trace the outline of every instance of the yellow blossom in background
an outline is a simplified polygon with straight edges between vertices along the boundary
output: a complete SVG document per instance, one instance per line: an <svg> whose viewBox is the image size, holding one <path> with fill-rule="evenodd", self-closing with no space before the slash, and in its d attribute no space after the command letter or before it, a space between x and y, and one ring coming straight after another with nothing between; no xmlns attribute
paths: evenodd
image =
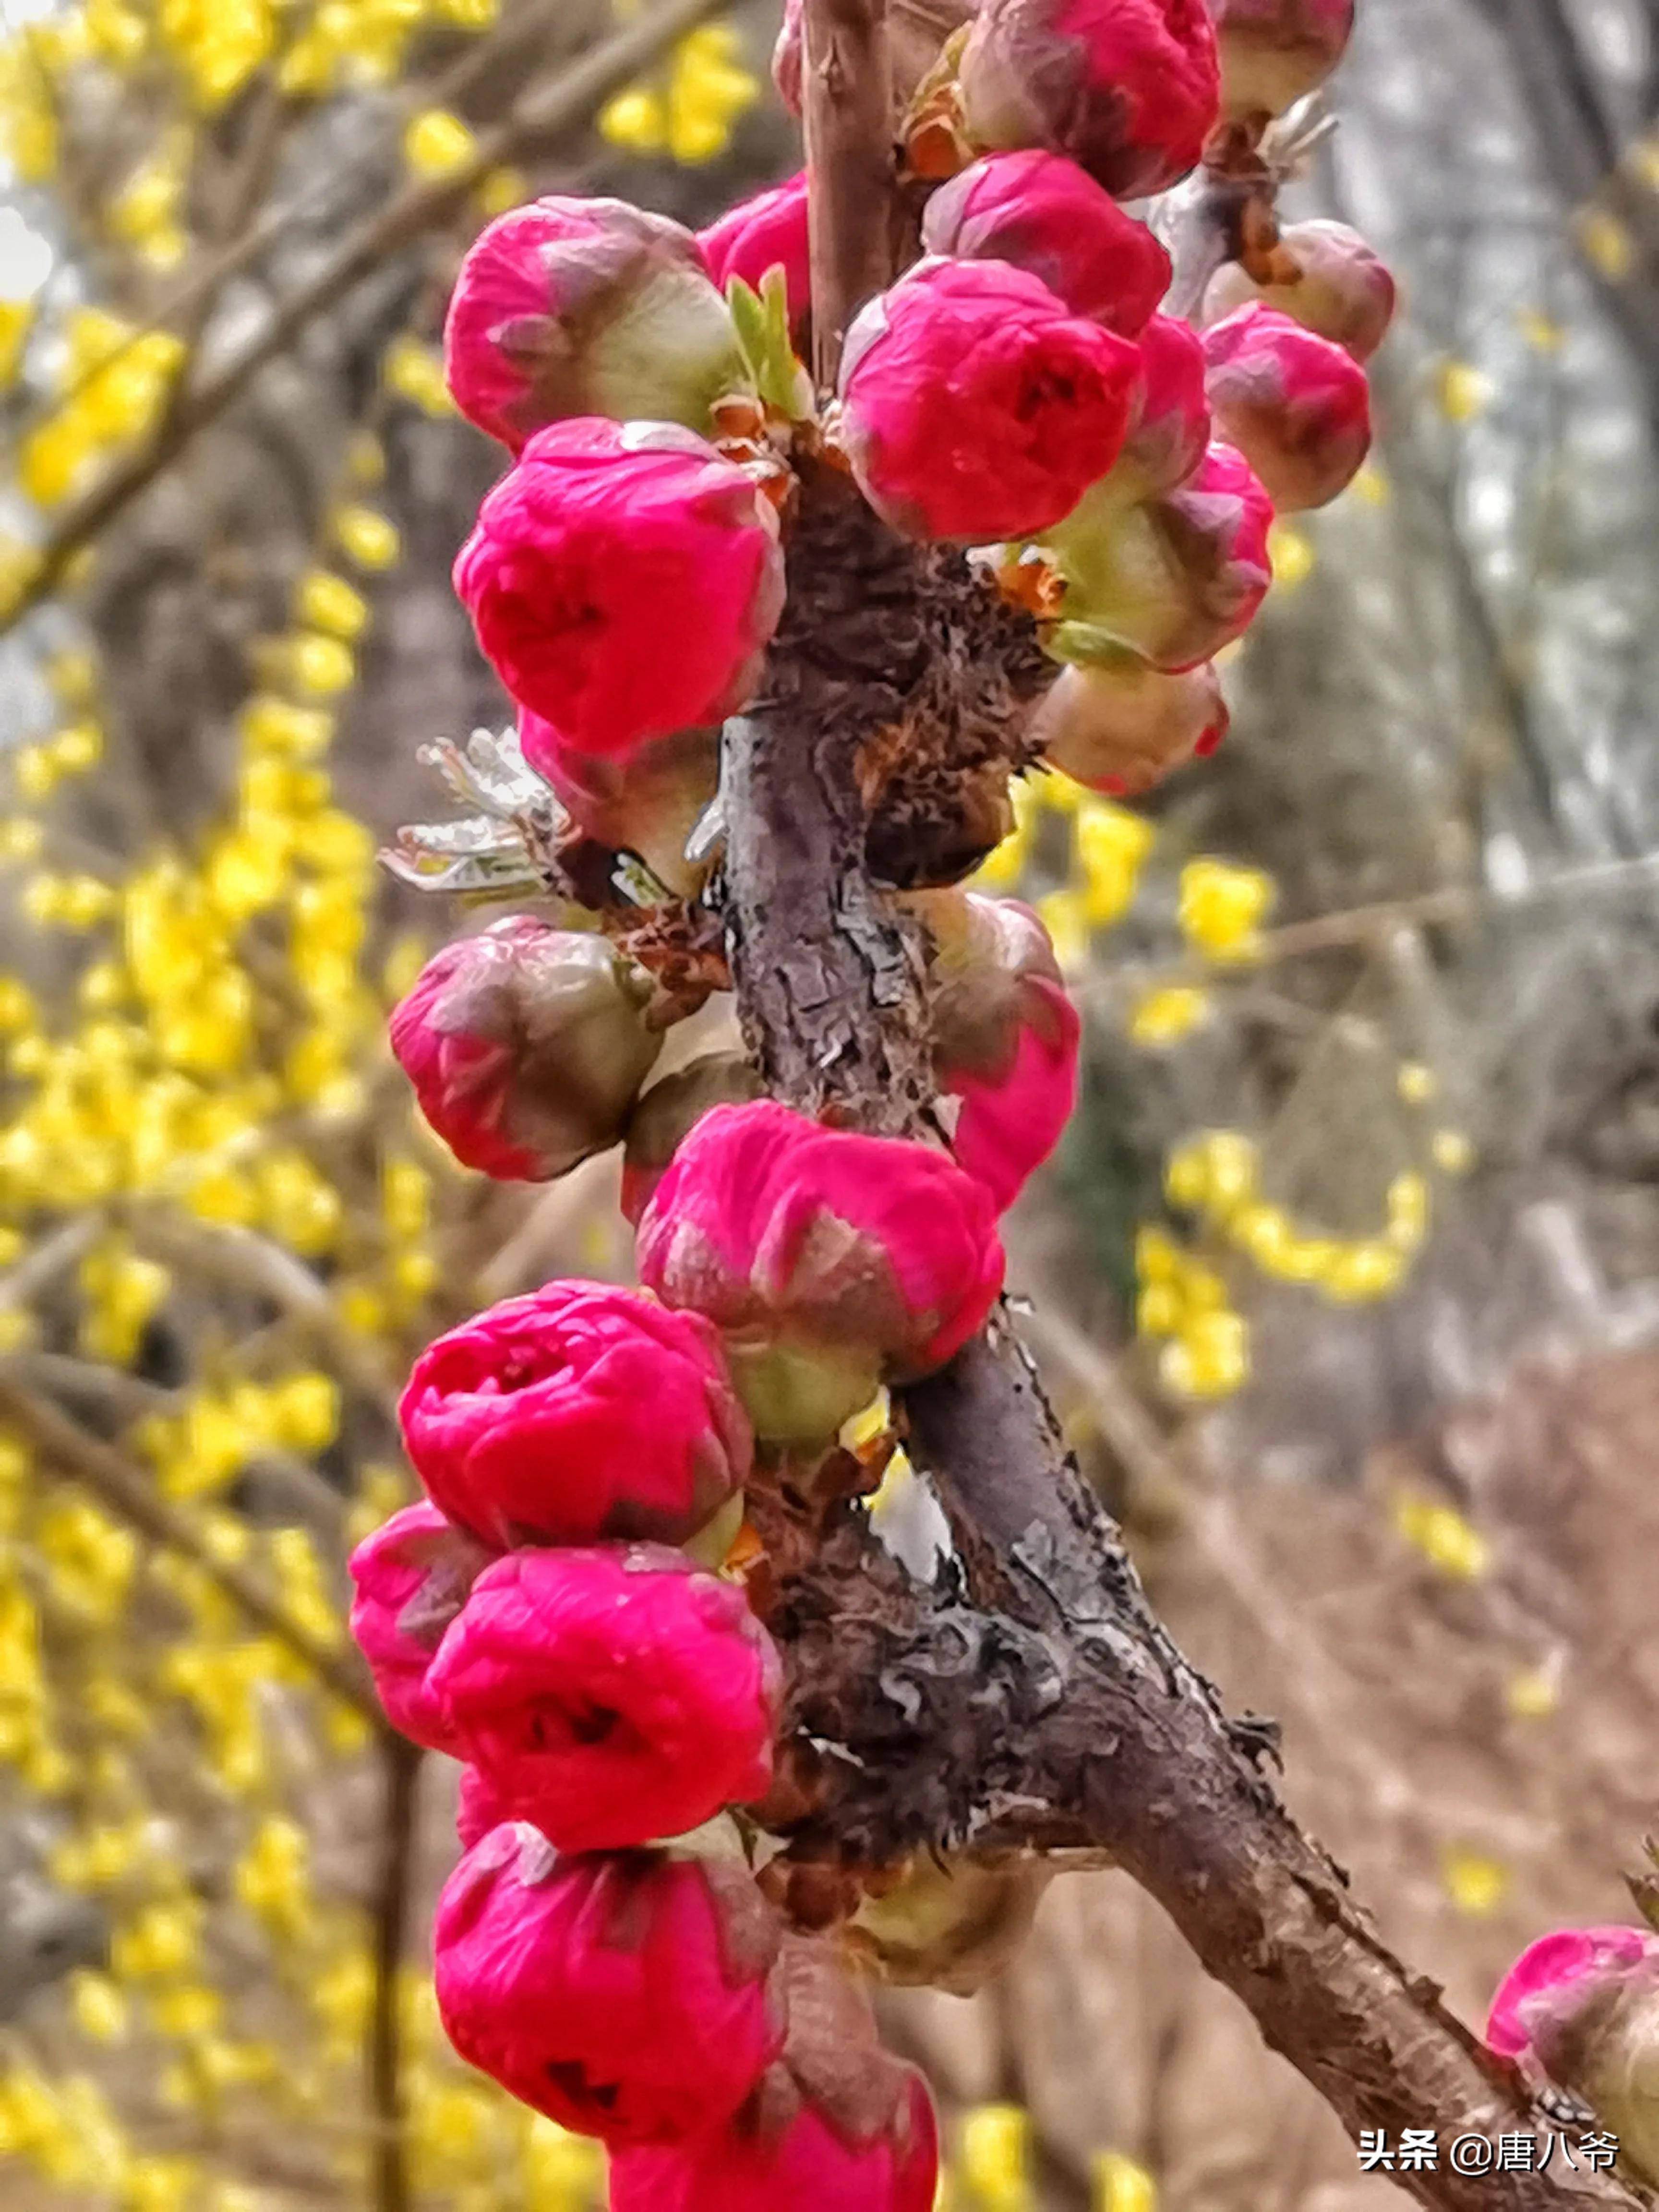
<svg viewBox="0 0 1659 2212"><path fill-rule="evenodd" d="M455 412L444 375L441 360L433 348L411 336L395 340L383 356L381 372L386 389L430 416L440 418Z"/></svg>
<svg viewBox="0 0 1659 2212"><path fill-rule="evenodd" d="M1219 964L1247 962L1258 955L1260 927L1271 910L1277 894L1273 878L1261 869L1237 866L1209 857L1199 857L1185 864L1180 874L1178 921L1182 933L1193 948Z"/></svg>
<svg viewBox="0 0 1659 2212"><path fill-rule="evenodd" d="M1284 592L1292 592L1305 580L1316 563L1314 545L1306 532L1283 519L1274 520L1268 533L1268 549L1274 587Z"/></svg>
<svg viewBox="0 0 1659 2212"><path fill-rule="evenodd" d="M1467 1134L1451 1128L1443 1128L1435 1132L1431 1143L1431 1152L1435 1164L1446 1174L1455 1176L1467 1172L1474 1161L1474 1147Z"/></svg>
<svg viewBox="0 0 1659 2212"><path fill-rule="evenodd" d="M33 322L35 311L33 301L0 299L0 392L9 389L15 380L22 362L24 349Z"/></svg>
<svg viewBox="0 0 1659 2212"><path fill-rule="evenodd" d="M1082 880L1085 918L1092 927L1107 927L1125 914L1136 895L1142 867L1154 842L1154 830L1143 817L1113 801L1088 795L1079 802L1073 823L1074 867Z"/></svg>
<svg viewBox="0 0 1659 2212"><path fill-rule="evenodd" d="M1490 1571L1491 1549L1486 1539L1453 1507L1414 1492L1404 1492L1395 1501L1393 1517L1396 1533L1440 1572L1455 1580L1476 1581Z"/></svg>
<svg viewBox="0 0 1659 2212"><path fill-rule="evenodd" d="M1560 1708L1561 1694L1556 1671L1549 1667L1540 1667L1522 1671L1512 1676L1506 1687L1505 1700L1509 1711L1517 1718L1537 1719L1549 1717Z"/></svg>
<svg viewBox="0 0 1659 2212"><path fill-rule="evenodd" d="M1607 209L1590 206L1579 211L1574 225L1582 250L1598 274L1609 283L1622 283L1629 277L1635 261L1635 247L1627 227Z"/></svg>
<svg viewBox="0 0 1659 2212"><path fill-rule="evenodd" d="M1483 1853L1458 1846L1446 1850L1442 1861L1442 1880L1446 1893L1458 1911L1473 1918L1489 1917L1500 1909L1510 1891L1511 1879L1509 1870L1501 1863Z"/></svg>
<svg viewBox="0 0 1659 2212"><path fill-rule="evenodd" d="M644 156L665 153L677 161L693 165L718 158L730 145L733 124L759 99L759 81L743 65L741 37L730 24L714 23L698 27L678 44L659 78L626 88L601 109L598 129L612 143Z"/></svg>
<svg viewBox="0 0 1659 2212"><path fill-rule="evenodd" d="M1431 1070L1419 1062L1401 1063L1396 1076L1396 1091L1403 1102L1413 1104L1425 1103L1436 1095L1437 1085Z"/></svg>
<svg viewBox="0 0 1659 2212"><path fill-rule="evenodd" d="M1097 2154L1094 2166L1094 2193L1091 2212L1158 2212L1158 2190L1155 2179L1144 2166L1123 2154L1113 2151Z"/></svg>
<svg viewBox="0 0 1659 2212"><path fill-rule="evenodd" d="M965 2115L961 2124L956 2176L964 2186L975 2212L1029 2212L1032 2203L1029 2156L1031 2123L1024 2111L1013 2104L1000 2103L975 2107Z"/></svg>
<svg viewBox="0 0 1659 2212"><path fill-rule="evenodd" d="M1466 362L1449 360L1443 362L1434 374L1434 392L1438 405L1448 420L1456 423L1466 423L1478 417L1490 404L1494 388L1491 377Z"/></svg>
<svg viewBox="0 0 1659 2212"><path fill-rule="evenodd" d="M1180 1042L1203 1023L1211 1008L1210 994L1198 988L1188 986L1165 986L1146 992L1136 1000L1129 1017L1127 1031L1132 1042L1149 1050L1166 1049Z"/></svg>
<svg viewBox="0 0 1659 2212"><path fill-rule="evenodd" d="M460 118L444 109L428 109L413 117L405 127L403 143L404 158L414 175L430 180L450 175L467 167L477 148L474 134Z"/></svg>

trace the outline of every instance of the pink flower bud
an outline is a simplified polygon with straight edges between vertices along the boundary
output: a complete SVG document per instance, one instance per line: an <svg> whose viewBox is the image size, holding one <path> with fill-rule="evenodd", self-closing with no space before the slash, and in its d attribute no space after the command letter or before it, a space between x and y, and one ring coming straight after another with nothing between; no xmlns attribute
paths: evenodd
<svg viewBox="0 0 1659 2212"><path fill-rule="evenodd" d="M515 701L551 722L574 748L591 754L626 753L644 739L720 720L746 697L783 606L783 568L775 513L746 474L696 436L672 424L580 418L539 431L483 502L476 528L455 563L455 588L470 611L483 649Z"/></svg>
<svg viewBox="0 0 1659 2212"><path fill-rule="evenodd" d="M368 1664L383 1707L393 1727L418 1743L442 1752L453 1749L453 1737L427 1686L431 1666L445 1630L459 1613L471 1586L494 1556L472 1537L451 1524L435 1507L423 1501L401 1510L355 1548L348 1563L355 1590L349 1619L350 1631Z"/></svg>
<svg viewBox="0 0 1659 2212"><path fill-rule="evenodd" d="M1231 119L1260 125L1281 115L1325 81L1342 57L1353 29L1353 0L1212 0L1219 49L1224 113Z"/></svg>
<svg viewBox="0 0 1659 2212"><path fill-rule="evenodd" d="M974 23L957 70L963 119L969 139L982 150L1038 147L1068 155L1117 198L1135 198L1162 191L1195 167L1219 112L1219 70L1214 33L1205 0L987 0Z"/></svg>
<svg viewBox="0 0 1659 2212"><path fill-rule="evenodd" d="M543 718L520 709L517 731L525 760L550 787L578 829L603 845L638 854L668 891L684 898L696 896L708 877L708 865L686 860L690 836L718 789L719 729L689 730L641 743L624 757L602 757L580 752Z"/></svg>
<svg viewBox="0 0 1659 2212"><path fill-rule="evenodd" d="M922 218L922 242L928 254L1006 262L1039 278L1071 311L1132 339L1144 329L1168 287L1172 271L1169 255L1145 225L1130 218L1085 172L1061 155L1036 149L991 155L975 163L932 194Z"/></svg>
<svg viewBox="0 0 1659 2212"><path fill-rule="evenodd" d="M496 1826L460 1861L437 1906L434 1945L435 1993L445 2027L458 2052L525 2103L567 2128L620 2145L678 2142L722 2124L750 2094L782 2042L781 2014L768 1990L780 1949L780 1922L741 1866L658 1850L561 1859L527 1826Z"/></svg>
<svg viewBox="0 0 1659 2212"><path fill-rule="evenodd" d="M612 2162L611 2212L933 2212L939 2173L937 2125L922 2076L881 2051L866 2000L827 1944L787 1938L774 1982L781 1990L787 2026L784 2051L738 2116L711 2134L669 2147L621 2151Z"/></svg>
<svg viewBox="0 0 1659 2212"><path fill-rule="evenodd" d="M447 376L457 405L476 425L517 452L533 432L556 421L582 416L670 421L706 433L716 400L752 388L733 324L690 232L673 221L612 199L550 196L514 209L488 226L469 251L452 295L445 332Z"/></svg>
<svg viewBox="0 0 1659 2212"><path fill-rule="evenodd" d="M641 1278L672 1305L704 1312L725 1331L735 1376L760 1434L819 1441L868 1401L882 1381L923 1375L945 1362L981 1325L1000 1290L1004 1261L992 1204L984 1188L946 1156L925 1144L830 1128L770 1100L709 1110L681 1145L641 1222L638 1259Z"/></svg>
<svg viewBox="0 0 1659 2212"><path fill-rule="evenodd" d="M1516 2058L1534 2087L1552 2083L1583 2099L1593 2109L1598 2125L1617 2138L1620 2169L1650 2185L1659 2184L1659 1936L1634 1927L1613 1925L1558 1931L1534 1942L1512 1966L1498 1990L1486 2030L1487 2044L1503 2055Z"/></svg>
<svg viewBox="0 0 1659 2212"><path fill-rule="evenodd" d="M684 1541L744 1486L751 1465L752 1440L714 1328L698 1314L671 1312L641 1293L601 1284L562 1280L491 1307L430 1344L416 1360L399 1408L410 1460L436 1504L453 1519L503 1550L519 1543L584 1544L602 1537Z"/></svg>
<svg viewBox="0 0 1659 2212"><path fill-rule="evenodd" d="M781 1662L739 1588L696 1569L664 1546L516 1551L481 1575L441 1644L428 1681L458 1747L515 1819L529 1820L562 1850L620 1850L691 1831L727 1807L763 1796L772 1778L772 1741L781 1691Z"/></svg>
<svg viewBox="0 0 1659 2212"><path fill-rule="evenodd" d="M811 308L806 173L804 170L785 182L745 199L697 235L697 241L714 283L723 291L731 278L738 277L757 293L769 269L781 265L784 274L790 324L798 329Z"/></svg>
<svg viewBox="0 0 1659 2212"><path fill-rule="evenodd" d="M1206 386L1218 430L1243 454L1279 512L1297 512L1324 506L1350 483L1369 451L1370 441L1370 393L1364 371L1344 349L1267 306L1256 304L1242 308L1206 330L1203 342L1207 366Z"/></svg>
<svg viewBox="0 0 1659 2212"><path fill-rule="evenodd" d="M1190 758L1206 757L1221 743L1230 723L1218 673L1210 662L1176 674L1164 673L1130 653L1092 665L1066 667L1043 699L1031 726L1031 735L1052 765L1090 788L1115 797L1138 797L1154 787L1165 774Z"/></svg>
<svg viewBox="0 0 1659 2212"><path fill-rule="evenodd" d="M1194 477L1173 493L1126 511L1091 494L1051 538L1064 586L1058 622L1045 641L1048 650L1064 662L1117 661L1125 647L1163 670L1180 672L1210 659L1249 627L1272 580L1267 537L1273 520L1273 503L1242 456L1224 444L1214 443Z"/></svg>
<svg viewBox="0 0 1659 2212"><path fill-rule="evenodd" d="M583 1158L615 1143L641 1083L657 1058L663 1040L644 1020L650 989L601 936L555 929L529 916L514 916L443 948L428 963L389 1020L391 1047L414 1087L424 1117L463 1164L501 1180L544 1181L562 1175Z"/></svg>
<svg viewBox="0 0 1659 2212"><path fill-rule="evenodd" d="M1042 530L1069 511L1086 487L1109 469L1123 442L1139 368L1134 344L1067 311L1039 279L1002 262L930 260L864 307L849 329L842 365L842 441L865 495L891 526L916 538L980 542Z"/></svg>
<svg viewBox="0 0 1659 2212"><path fill-rule="evenodd" d="M1102 489L1121 504L1131 504L1176 489L1187 482L1201 465L1211 438L1211 413L1205 386L1205 362L1201 340L1187 322L1158 313L1152 318L1140 337L1141 382L1122 452Z"/></svg>
<svg viewBox="0 0 1659 2212"><path fill-rule="evenodd" d="M718 1104L745 1103L764 1096L764 1084L752 1064L738 1053L715 1053L701 1055L653 1085L641 1098L629 1121L624 1152L620 1208L636 1229L651 1198L683 1139L710 1109Z"/></svg>
<svg viewBox="0 0 1659 2212"><path fill-rule="evenodd" d="M1066 991L1048 932L1034 911L1017 901L945 895L927 910L935 936L930 1001L937 1077L944 1091L962 1102L951 1146L959 1164L985 1186L1000 1213L1011 1205L1031 1173L1053 1151L1075 1105L1080 1024Z"/></svg>
<svg viewBox="0 0 1659 2212"><path fill-rule="evenodd" d="M1282 231L1275 259L1297 273L1283 280L1259 285L1238 262L1225 262L1211 280L1204 295L1199 321L1206 325L1220 320L1241 307L1258 301L1288 315L1308 329L1344 347L1357 361L1366 361L1381 343L1393 319L1397 289L1387 267L1356 231L1337 222L1315 218Z"/></svg>

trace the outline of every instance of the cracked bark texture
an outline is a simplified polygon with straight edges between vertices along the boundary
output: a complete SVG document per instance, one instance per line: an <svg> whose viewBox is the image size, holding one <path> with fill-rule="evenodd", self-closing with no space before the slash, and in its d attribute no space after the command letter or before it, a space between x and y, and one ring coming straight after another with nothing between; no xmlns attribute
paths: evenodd
<svg viewBox="0 0 1659 2212"><path fill-rule="evenodd" d="M933 1482L951 1522L957 1555L940 1584L921 1587L882 1550L856 1505L836 1507L808 1565L783 1579L773 1621L790 1664L789 1722L820 1747L822 1794L794 1837L811 1854L882 1864L919 1847L1104 1848L1165 1906L1208 1970L1248 2004L1267 2039L1325 2096L1348 2128L1491 2136L1540 2124L1516 2075L1443 2008L1436 1984L1395 1959L1349 1896L1346 1875L1291 1821L1261 1768L1274 1740L1267 1723L1225 1717L1217 1691L1182 1656L1150 1610L1117 1528L1066 1455L1038 1380L1005 1310L945 1370L903 1394L914 1460ZM993 623L975 624L961 578L892 538L829 471L808 471L790 552L790 600L761 699L724 736L728 946L745 1036L771 1088L791 1104L881 1133L915 1131L930 1100L921 945L871 882L860 760L913 720L948 752L998 701L1010 711L1030 672ZM836 204L825 236L880 201L884 175L868 174L872 131L835 105L871 113L871 87L811 57L879 51L879 0L807 0L807 137L815 201ZM1614 2177L1580 2171L1464 2176L1445 2169L1398 2177L1422 2202L1461 2212L1644 2203ZM961 614L942 670L932 607L943 589Z"/></svg>

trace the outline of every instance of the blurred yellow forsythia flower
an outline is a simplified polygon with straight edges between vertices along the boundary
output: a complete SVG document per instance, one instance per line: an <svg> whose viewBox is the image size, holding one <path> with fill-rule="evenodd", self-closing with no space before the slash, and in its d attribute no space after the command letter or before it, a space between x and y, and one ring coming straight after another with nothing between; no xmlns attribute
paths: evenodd
<svg viewBox="0 0 1659 2212"><path fill-rule="evenodd" d="M760 87L755 76L742 65L742 40L733 27L718 22L695 28L675 47L659 82L626 88L600 111L599 130L612 143L643 156L665 153L678 162L692 164L711 161L727 150L734 122L757 100Z"/></svg>

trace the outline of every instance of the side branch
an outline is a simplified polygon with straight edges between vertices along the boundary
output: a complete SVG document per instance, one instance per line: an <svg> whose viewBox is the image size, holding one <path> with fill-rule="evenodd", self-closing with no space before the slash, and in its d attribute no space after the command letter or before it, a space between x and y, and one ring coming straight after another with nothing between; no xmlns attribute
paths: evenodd
<svg viewBox="0 0 1659 2212"><path fill-rule="evenodd" d="M886 0L806 0L804 24L803 115L808 173L815 374L821 388L834 387L847 327L859 307L885 287L893 275L892 209L896 173Z"/></svg>

